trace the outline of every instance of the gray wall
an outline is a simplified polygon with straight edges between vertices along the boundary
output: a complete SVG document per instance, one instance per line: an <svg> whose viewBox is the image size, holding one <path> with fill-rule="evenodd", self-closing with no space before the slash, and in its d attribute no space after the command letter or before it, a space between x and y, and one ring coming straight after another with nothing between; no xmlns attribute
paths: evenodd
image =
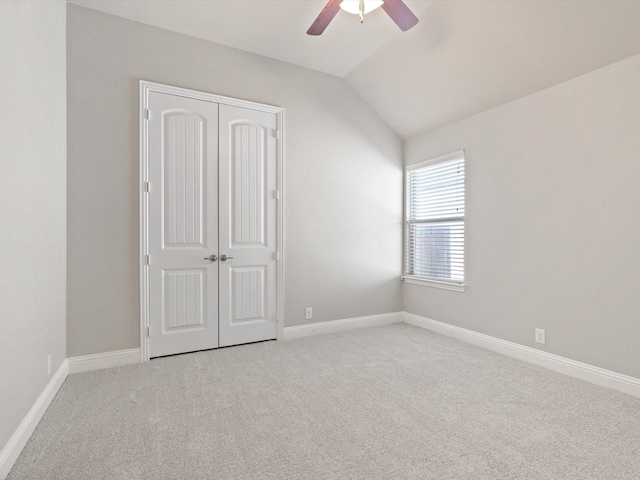
<svg viewBox="0 0 640 480"><path fill-rule="evenodd" d="M401 310L401 233L402 143L342 79L69 4L68 21L68 354L74 356L139 346L138 203L138 81L142 79L285 107L285 249L285 325L290 326L304 323L304 307L312 306L315 322Z"/></svg>
<svg viewBox="0 0 640 480"><path fill-rule="evenodd" d="M65 2L0 2L0 103L2 110L0 121L0 364L0 452L49 381L46 366L47 355L52 354L52 375L66 358L65 318L66 143L65 26Z"/></svg>
<svg viewBox="0 0 640 480"><path fill-rule="evenodd" d="M634 57L451 125L410 139L405 146L407 164L465 148L467 164L466 273L468 287L465 294L412 285L403 286L406 311L640 378L640 214L640 56ZM534 327L546 328L547 345L534 344Z"/></svg>

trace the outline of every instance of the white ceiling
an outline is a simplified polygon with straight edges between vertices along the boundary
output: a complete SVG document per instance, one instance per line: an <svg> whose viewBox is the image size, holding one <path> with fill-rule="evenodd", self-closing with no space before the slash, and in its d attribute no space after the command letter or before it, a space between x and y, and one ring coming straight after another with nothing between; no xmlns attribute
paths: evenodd
<svg viewBox="0 0 640 480"><path fill-rule="evenodd" d="M636 54L640 53L640 0L577 0L493 0L473 1L451 0L404 0L420 20L420 24L403 34L380 8L366 16L364 25L354 16L340 11L321 37L306 36L306 31L325 4L327 0L153 0L68 0L72 3L343 77L396 133L405 138L527 95Z"/></svg>
<svg viewBox="0 0 640 480"><path fill-rule="evenodd" d="M380 8L366 16L364 24L360 24L358 16L339 11L323 35L318 37L305 34L328 0L69 0L69 2L181 33L342 77L400 31L390 18ZM434 0L405 0L406 4L419 16Z"/></svg>
<svg viewBox="0 0 640 480"><path fill-rule="evenodd" d="M528 95L636 54L640 54L640 1L560 1L515 1L438 1L423 14L417 27L401 35L395 36L346 76L347 80L393 129L405 138Z"/></svg>

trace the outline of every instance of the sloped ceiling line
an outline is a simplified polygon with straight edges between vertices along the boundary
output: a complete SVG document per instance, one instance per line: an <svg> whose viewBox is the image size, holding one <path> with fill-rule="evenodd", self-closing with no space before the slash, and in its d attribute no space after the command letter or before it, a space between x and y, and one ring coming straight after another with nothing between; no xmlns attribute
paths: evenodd
<svg viewBox="0 0 640 480"><path fill-rule="evenodd" d="M208 1L192 0L170 1L126 0L67 0L72 3L327 73L344 78L400 137L407 138L522 97L640 53L640 2L633 0L560 1L532 0L511 1L404 0L421 21L412 29L402 34L381 8L369 14L361 25L357 16L340 11L322 36L312 37L305 33L327 0L226 0Z"/></svg>

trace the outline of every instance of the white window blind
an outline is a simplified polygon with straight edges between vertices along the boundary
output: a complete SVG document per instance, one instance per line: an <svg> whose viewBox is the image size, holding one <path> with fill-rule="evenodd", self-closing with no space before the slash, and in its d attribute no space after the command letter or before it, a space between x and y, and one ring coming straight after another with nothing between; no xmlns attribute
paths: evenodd
<svg viewBox="0 0 640 480"><path fill-rule="evenodd" d="M407 167L406 180L406 232L405 275L444 282L464 283L464 227L465 205L465 168L464 151L455 153Z"/></svg>

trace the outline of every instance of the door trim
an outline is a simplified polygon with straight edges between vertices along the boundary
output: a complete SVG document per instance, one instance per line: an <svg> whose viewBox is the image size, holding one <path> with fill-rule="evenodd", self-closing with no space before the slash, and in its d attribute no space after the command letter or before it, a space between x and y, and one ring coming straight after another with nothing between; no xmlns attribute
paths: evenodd
<svg viewBox="0 0 640 480"><path fill-rule="evenodd" d="M149 267L146 260L149 253L148 230L148 195L147 187L149 166L148 149L148 125L146 112L149 107L149 93L155 92L185 97L193 99L234 106L276 114L278 135L276 140L277 150L276 168L277 188L279 195L277 203L277 250L278 254L276 287L277 295L276 303L277 321L277 339L282 341L284 326L284 170L284 108L263 104L162 84L141 80L139 88L139 198L140 207L139 216L139 260L140 282L140 352L141 362L149 361Z"/></svg>

